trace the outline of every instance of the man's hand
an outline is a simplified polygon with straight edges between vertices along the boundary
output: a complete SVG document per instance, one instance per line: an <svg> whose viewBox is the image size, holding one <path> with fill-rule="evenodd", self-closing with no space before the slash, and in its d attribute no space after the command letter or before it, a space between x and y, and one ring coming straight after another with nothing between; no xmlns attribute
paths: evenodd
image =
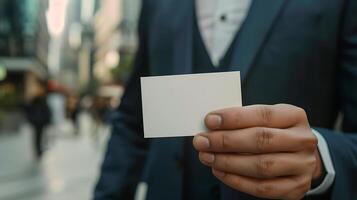
<svg viewBox="0 0 357 200"><path fill-rule="evenodd" d="M208 114L205 119L205 124L210 130L209 132L200 134L195 137L193 141L193 145L199 152L199 158L202 163L212 168L213 174L221 181L235 189L262 198L285 199L301 199L310 188L312 180L321 176L321 163L317 147L317 140L311 131L305 111L302 109L291 105L281 104L269 106L267 105L258 105L223 109Z"/></svg>

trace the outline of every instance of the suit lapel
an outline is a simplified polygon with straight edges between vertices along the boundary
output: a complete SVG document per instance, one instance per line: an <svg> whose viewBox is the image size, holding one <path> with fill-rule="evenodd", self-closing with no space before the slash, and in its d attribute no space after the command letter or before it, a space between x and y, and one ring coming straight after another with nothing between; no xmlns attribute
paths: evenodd
<svg viewBox="0 0 357 200"><path fill-rule="evenodd" d="M192 29L193 29L194 9L194 0L181 0L180 3L174 4L172 10L173 12L171 17L173 17L173 43L173 74L186 74L192 72L192 42L193 34Z"/></svg>
<svg viewBox="0 0 357 200"><path fill-rule="evenodd" d="M275 20L282 9L283 6L287 0L254 0L251 7L247 17L239 33L236 43L237 45L234 51L234 56L232 57L231 66L232 66L231 70L241 70L242 83L244 81L259 51L262 47L273 25Z"/></svg>

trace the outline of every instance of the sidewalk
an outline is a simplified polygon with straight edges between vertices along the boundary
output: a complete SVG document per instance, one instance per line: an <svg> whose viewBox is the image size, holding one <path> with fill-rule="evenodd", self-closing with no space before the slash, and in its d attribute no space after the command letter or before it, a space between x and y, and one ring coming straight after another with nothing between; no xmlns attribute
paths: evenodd
<svg viewBox="0 0 357 200"><path fill-rule="evenodd" d="M90 199L98 174L98 172L108 135L108 129L101 129L99 137L100 141L94 141L90 130L92 130L90 117L82 113L80 120L81 134L77 137L72 134L67 123L63 125L61 131L57 131L49 130L49 148L44 155L43 159L39 163L34 160L32 155L31 136L31 130L26 124L22 127L20 133L4 134L0 134L0 200L65 200Z"/></svg>

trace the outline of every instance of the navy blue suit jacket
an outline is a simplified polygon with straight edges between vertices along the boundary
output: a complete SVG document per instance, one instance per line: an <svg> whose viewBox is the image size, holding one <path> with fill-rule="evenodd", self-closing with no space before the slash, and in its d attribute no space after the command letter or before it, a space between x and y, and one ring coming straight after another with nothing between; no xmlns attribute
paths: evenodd
<svg viewBox="0 0 357 200"><path fill-rule="evenodd" d="M357 133L357 0L255 0L239 33L237 44L234 48L231 70L241 70L243 105L286 103L304 108L308 114L310 125L321 133L328 143L336 172L336 178L329 192L323 197L310 197L314 199L357 199L357 136L352 133ZM135 63L135 69L129 82L121 104L116 113L113 130L103 164L100 178L95 191L95 199L129 199L133 198L137 183L144 180L148 185L147 199L181 199L183 169L181 159L183 151L183 138L177 138L148 140L143 138L141 103L139 77L151 75L184 74L192 72L192 28L194 8L193 0L144 0L139 27L139 47ZM232 190L222 184L221 191L222 199L253 199L237 191ZM343 114L342 127L344 134L336 134L333 128L339 112Z"/></svg>

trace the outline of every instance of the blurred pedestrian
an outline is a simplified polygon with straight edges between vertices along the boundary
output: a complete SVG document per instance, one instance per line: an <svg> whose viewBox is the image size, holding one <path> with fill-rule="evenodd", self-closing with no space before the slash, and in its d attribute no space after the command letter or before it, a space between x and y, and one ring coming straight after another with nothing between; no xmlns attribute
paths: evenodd
<svg viewBox="0 0 357 200"><path fill-rule="evenodd" d="M43 140L45 127L50 124L51 120L51 112L47 102L47 93L46 84L45 84L41 81L40 80L36 91L33 97L30 98L28 103L26 104L25 109L27 119L32 126L34 130L33 141L33 146L34 152L37 158L40 159L43 153Z"/></svg>
<svg viewBox="0 0 357 200"><path fill-rule="evenodd" d="M79 101L80 102L79 98L76 94L72 93L71 93L67 96L66 103L66 117L71 120L72 123L74 128L74 134L77 135L79 134L79 114L81 110Z"/></svg>

